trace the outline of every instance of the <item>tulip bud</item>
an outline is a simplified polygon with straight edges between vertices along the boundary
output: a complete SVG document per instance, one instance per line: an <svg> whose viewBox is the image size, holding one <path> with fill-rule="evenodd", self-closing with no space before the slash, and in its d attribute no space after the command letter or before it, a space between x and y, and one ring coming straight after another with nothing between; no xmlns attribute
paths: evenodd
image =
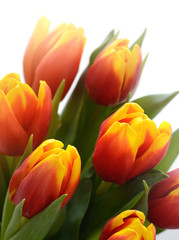
<svg viewBox="0 0 179 240"><path fill-rule="evenodd" d="M27 47L24 57L24 61L23 63L25 80L34 90L36 92L38 91L39 85L40 80L45 80L51 89L53 97L55 93L62 80L65 79L65 88L63 93L63 97L65 96L69 89L75 77L78 70L79 65L85 42L85 39L82 28L76 29L73 24L61 24L55 28L52 32L48 33L50 22L46 17L42 17L38 22Z"/></svg>
<svg viewBox="0 0 179 240"><path fill-rule="evenodd" d="M149 170L159 163L164 156L168 148L172 133L170 124L166 122L162 122L159 128L157 130L156 124L144 114L143 110L137 103L126 103L101 124L99 135L95 147L93 158L93 164L97 173L103 180L119 184L123 184L128 180Z"/></svg>
<svg viewBox="0 0 179 240"><path fill-rule="evenodd" d="M108 105L113 105L117 104L128 97L129 91L132 95L136 88L139 81L141 71L142 61L142 57L140 48L137 44L133 47L132 51L129 50L128 45L129 41L125 39L121 39L114 41L110 44L98 55L93 64L89 69L87 73L86 80L86 87L90 98L94 100L97 104Z"/></svg>
<svg viewBox="0 0 179 240"><path fill-rule="evenodd" d="M79 181L81 170L81 162L80 157L76 148L70 145L69 144L66 150L62 149L63 147L63 143L56 140L51 139L43 142L22 164L15 172L10 181L9 190L9 196L11 201L16 205L20 203L24 198L25 200L23 208L23 216L30 218L42 210L63 194L68 194L65 198L62 203L62 207L64 207L70 199L75 191L77 187Z"/></svg>
<svg viewBox="0 0 179 240"><path fill-rule="evenodd" d="M115 217L108 221L103 229L101 234L99 240L127 240L131 239L138 240L142 239L143 240L155 240L156 238L156 232L155 228L153 224L151 224L146 228L143 224L145 221L145 216L142 212L135 210L126 210Z"/></svg>
<svg viewBox="0 0 179 240"><path fill-rule="evenodd" d="M0 152L4 154L14 156L23 154L30 136L32 134L34 135L33 142L34 149L42 142L46 136L50 124L52 108L52 101L51 92L49 88L45 82L41 81L38 96L38 98L35 94L31 88L25 83L21 83L18 74L9 74L3 78L0 82L0 134Z"/></svg>
<svg viewBox="0 0 179 240"><path fill-rule="evenodd" d="M179 168L176 169L168 173L169 177L161 181L153 186L150 191L148 201L148 219L152 222L158 227L160 228L175 229L179 228Z"/></svg>

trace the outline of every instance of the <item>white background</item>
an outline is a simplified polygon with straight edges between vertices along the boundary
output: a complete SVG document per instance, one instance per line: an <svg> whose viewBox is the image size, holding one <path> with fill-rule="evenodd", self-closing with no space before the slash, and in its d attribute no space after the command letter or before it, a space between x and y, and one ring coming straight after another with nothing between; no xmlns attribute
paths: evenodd
<svg viewBox="0 0 179 240"><path fill-rule="evenodd" d="M78 76L83 70L87 63L91 51L101 43L111 29L120 30L120 37L129 39L131 44L135 41L145 28L147 28L147 34L142 49L143 57L149 52L149 56L140 81L140 84L135 94L134 99L145 95L157 93L170 93L179 89L179 9L177 0L164 1L154 0L147 1L143 0L112 0L108 1L102 0L91 1L77 0L62 0L48 1L42 0L38 1L8 0L4 1L0 0L0 79L8 73L13 72L19 73L23 81L22 61L25 48L32 32L37 21L42 15L46 15L51 21L53 27L62 22L73 23L78 27L83 26L87 40ZM179 97L176 97L155 119L158 126L164 120L171 122L173 130L178 129L179 117ZM179 230L168 230L157 236L157 240L179 239ZM171 169L179 167L179 159L177 159Z"/></svg>

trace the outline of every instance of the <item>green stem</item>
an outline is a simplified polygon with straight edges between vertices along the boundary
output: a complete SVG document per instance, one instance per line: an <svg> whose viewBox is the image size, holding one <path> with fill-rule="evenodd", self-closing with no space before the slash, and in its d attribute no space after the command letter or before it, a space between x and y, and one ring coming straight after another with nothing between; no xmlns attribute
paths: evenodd
<svg viewBox="0 0 179 240"><path fill-rule="evenodd" d="M60 123L61 124L59 120L58 111L59 106L60 102L60 100L61 100L65 85L65 80L63 79L53 99L52 104L52 114L50 126L47 134L46 139L53 138L55 136L55 132L57 128L59 128Z"/></svg>
<svg viewBox="0 0 179 240"><path fill-rule="evenodd" d="M97 190L96 191L96 197L98 197L102 195L108 190L112 183L110 182L108 182L102 181Z"/></svg>
<svg viewBox="0 0 179 240"><path fill-rule="evenodd" d="M9 198L8 191L7 192L4 204L3 211L2 219L1 228L1 239L3 240L4 238L5 233L7 228L12 216L14 209L15 206L10 202Z"/></svg>

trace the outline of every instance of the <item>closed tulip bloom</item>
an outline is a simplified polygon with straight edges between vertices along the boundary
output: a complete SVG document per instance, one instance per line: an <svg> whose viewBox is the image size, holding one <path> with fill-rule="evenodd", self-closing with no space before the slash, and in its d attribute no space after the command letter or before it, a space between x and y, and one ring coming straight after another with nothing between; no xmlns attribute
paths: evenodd
<svg viewBox="0 0 179 240"><path fill-rule="evenodd" d="M168 148L172 133L170 124L167 122L162 122L159 128L157 130L156 124L144 114L143 110L137 103L126 103L101 124L99 135L95 147L93 158L93 164L97 173L103 180L119 184L123 184L128 180L149 170L159 163L164 156Z"/></svg>
<svg viewBox="0 0 179 240"><path fill-rule="evenodd" d="M63 143L56 140L51 139L43 142L22 164L15 172L10 181L9 190L9 196L11 201L16 205L20 203L24 198L25 200L23 208L23 216L30 218L42 210L63 194L68 194L65 198L62 203L62 207L64 207L70 199L75 191L77 187L79 181L81 170L81 162L80 157L76 148L70 145L69 144L66 150L62 149L63 147Z"/></svg>
<svg viewBox="0 0 179 240"><path fill-rule="evenodd" d="M14 156L23 154L30 136L33 133L33 144L34 148L36 147L43 141L47 134L51 119L52 105L52 100L51 93L50 89L44 81L41 81L39 91L37 97L31 87L26 84L21 82L18 74L9 74L3 78L0 82L0 113L0 152L6 155Z"/></svg>
<svg viewBox="0 0 179 240"><path fill-rule="evenodd" d="M108 221L103 229L101 234L99 240L155 240L156 238L156 232L155 228L153 224L150 224L147 228L143 225L145 221L145 216L142 212L135 210L126 210L115 217Z"/></svg>
<svg viewBox="0 0 179 240"><path fill-rule="evenodd" d="M157 227L167 229L178 229L179 227L179 168L176 169L166 174L170 177L165 179L154 185L151 189L149 193L148 204L148 219L154 223Z"/></svg>
<svg viewBox="0 0 179 240"><path fill-rule="evenodd" d="M38 22L27 47L24 57L24 63L23 61L25 81L37 92L39 87L40 80L45 80L51 89L53 97L61 82L64 78L66 80L65 85L63 96L64 97L68 91L75 77L79 67L80 61L84 46L86 40L84 36L83 29L81 28L76 29L73 24L61 24L55 28L52 32L49 32L49 28L50 22L46 17L42 17Z"/></svg>
<svg viewBox="0 0 179 240"><path fill-rule="evenodd" d="M86 87L90 98L94 100L97 104L106 105L114 105L118 103L127 98L129 91L132 95L138 84L140 76L142 63L142 57L140 48L137 44L133 48L131 52L128 46L129 40L123 39L114 41L110 44L98 55L93 64L89 69L87 73L86 80Z"/></svg>

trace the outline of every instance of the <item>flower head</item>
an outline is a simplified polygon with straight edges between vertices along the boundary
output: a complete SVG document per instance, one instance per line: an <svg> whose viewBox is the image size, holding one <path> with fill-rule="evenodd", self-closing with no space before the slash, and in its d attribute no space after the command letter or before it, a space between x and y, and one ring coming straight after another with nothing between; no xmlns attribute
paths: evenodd
<svg viewBox="0 0 179 240"><path fill-rule="evenodd" d="M148 203L148 217L150 221L154 223L157 227L162 228L167 228L172 229L179 228L179 168L167 173L170 177L161 181L153 186L152 187L149 194Z"/></svg>
<svg viewBox="0 0 179 240"><path fill-rule="evenodd" d="M101 124L99 135L95 147L93 158L93 164L97 173L103 180L113 182L119 184L123 184L128 180L149 170L159 163L164 156L168 148L172 133L170 124L167 122L162 122L159 128L157 129L155 122L148 118L144 113L143 109L137 103L128 103L125 104Z"/></svg>
<svg viewBox="0 0 179 240"><path fill-rule="evenodd" d="M129 91L132 95L136 88L140 77L142 62L142 57L140 48L137 44L133 48L131 52L128 46L129 40L125 39L120 39L112 42L98 55L93 64L89 69L87 73L86 80L86 87L89 95L96 103L104 105L114 105L118 103L127 98Z"/></svg>
<svg viewBox="0 0 179 240"><path fill-rule="evenodd" d="M73 24L67 24L63 23L56 27L53 31L49 33L49 28L50 22L46 17L42 17L38 22L27 47L24 57L24 70L25 80L34 90L36 92L38 91L39 85L40 80L45 80L51 89L53 97L55 93L62 80L65 79L65 87L64 91L63 96L64 97L68 91L75 77L78 70L79 65L85 42L85 38L83 33L83 29L81 28L76 29Z"/></svg>
<svg viewBox="0 0 179 240"><path fill-rule="evenodd" d="M31 88L26 84L21 82L18 74L9 74L0 81L0 133L0 152L7 155L21 155L24 151L27 144L29 138L32 133L34 137L33 140L33 145L35 149L38 145L42 142L46 136L50 124L52 108L52 101L51 92L49 88L45 82L41 80L39 91L37 96Z"/></svg>
<svg viewBox="0 0 179 240"><path fill-rule="evenodd" d="M15 172L11 179L9 187L9 192L10 200L16 205L20 203L24 198L25 200L23 208L23 216L30 218L39 212L63 194L68 194L65 198L62 203L62 208L69 201L77 187L79 181L81 170L81 162L80 157L76 148L70 145L68 146L66 150L62 149L63 147L63 143L56 140L51 139L43 142L23 163Z"/></svg>
<svg viewBox="0 0 179 240"><path fill-rule="evenodd" d="M147 228L143 225L145 220L145 216L142 212L135 210L126 210L115 217L108 221L103 229L101 234L99 240L130 240L128 239L135 240L154 240L156 239L155 234L156 233L155 228L153 224L150 224Z"/></svg>

